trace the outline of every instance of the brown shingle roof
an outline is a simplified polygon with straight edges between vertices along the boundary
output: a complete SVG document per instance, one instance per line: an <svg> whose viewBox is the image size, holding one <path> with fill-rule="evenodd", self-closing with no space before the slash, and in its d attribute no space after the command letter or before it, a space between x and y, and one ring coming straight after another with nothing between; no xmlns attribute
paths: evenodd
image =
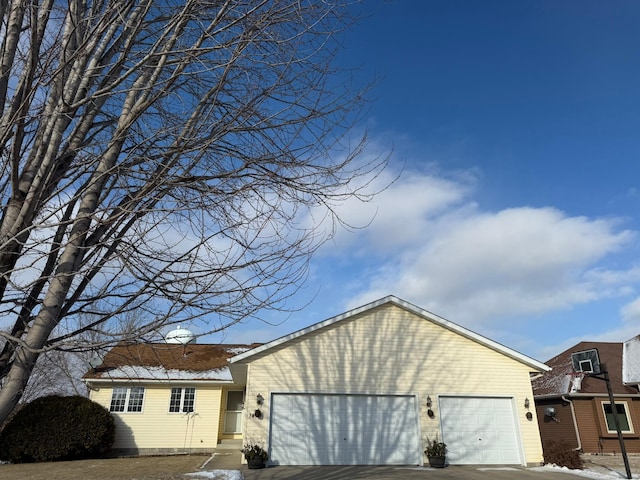
<svg viewBox="0 0 640 480"><path fill-rule="evenodd" d="M570 395L570 374L573 370L571 358L572 353L593 349L597 349L600 362L606 364L611 383L611 387L614 394L638 394L638 390L634 387L623 385L622 380L622 358L623 344L606 342L581 342L545 362L552 370L533 380L532 384L535 396L548 395ZM607 394L607 389L605 381L586 376L582 380L580 389L577 393L588 393Z"/></svg>
<svg viewBox="0 0 640 480"><path fill-rule="evenodd" d="M88 379L120 378L135 379L145 378L142 373L138 374L130 372L142 372L152 370L156 372L164 372L167 378L171 375L170 371L197 372L201 374L198 378L203 379L218 379L215 377L224 377L228 367L228 359L235 355L256 347L261 344L244 345L240 344L177 344L155 343L153 344L120 344L111 349L105 356L100 366L87 372L83 378ZM122 372L128 372L125 377Z"/></svg>

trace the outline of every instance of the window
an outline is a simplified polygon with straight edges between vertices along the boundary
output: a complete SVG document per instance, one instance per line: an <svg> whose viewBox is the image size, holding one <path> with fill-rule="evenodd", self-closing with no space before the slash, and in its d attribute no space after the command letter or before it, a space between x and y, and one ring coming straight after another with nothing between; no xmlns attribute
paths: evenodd
<svg viewBox="0 0 640 480"><path fill-rule="evenodd" d="M110 412L141 412L144 396L144 387L133 387L129 388L125 387L115 387L112 391L112 395L110 407Z"/></svg>
<svg viewBox="0 0 640 480"><path fill-rule="evenodd" d="M195 387L186 387L182 388L178 387L171 388L171 395L169 411L175 413L180 412L189 413L194 411L195 397Z"/></svg>
<svg viewBox="0 0 640 480"><path fill-rule="evenodd" d="M633 429L628 410L627 402L620 402L615 404L617 415L619 421L621 432L626 433L632 433ZM612 405L609 403L602 402L608 433L617 433L613 413Z"/></svg>

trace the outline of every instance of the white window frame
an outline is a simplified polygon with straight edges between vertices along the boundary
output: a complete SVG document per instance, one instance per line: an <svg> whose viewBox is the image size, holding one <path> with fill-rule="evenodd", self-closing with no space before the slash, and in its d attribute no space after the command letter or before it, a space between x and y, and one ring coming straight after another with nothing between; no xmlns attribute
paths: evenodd
<svg viewBox="0 0 640 480"><path fill-rule="evenodd" d="M171 389L169 403L169 413L191 413L195 412L196 396L196 387L172 387ZM191 390L193 393L192 397L193 399L192 406L191 410L185 411L185 401L187 390ZM178 410L172 410L173 405L174 391L177 395L177 399L176 399L179 403Z"/></svg>
<svg viewBox="0 0 640 480"><path fill-rule="evenodd" d="M623 407L626 418L629 426L629 430L623 430L621 426L621 433L625 434L629 434L634 433L634 429L630 413L629 407L626 401L615 401L616 408L619 404ZM607 433L616 434L617 432L614 425L613 429L609 429L609 424L607 421L607 416L605 406L611 406L611 403L608 401L601 402L602 410L604 418L604 422L607 429ZM612 414L615 415L615 414L612 408Z"/></svg>
<svg viewBox="0 0 640 480"><path fill-rule="evenodd" d="M114 387L112 390L111 403L110 401L109 411L113 413L142 413L143 409L145 394L145 387ZM114 408L114 402L116 395L121 396L124 394L124 401L122 404L121 408ZM140 398L139 407L137 403L133 403L138 397L137 393L139 393ZM134 391L134 395L132 395L132 391Z"/></svg>

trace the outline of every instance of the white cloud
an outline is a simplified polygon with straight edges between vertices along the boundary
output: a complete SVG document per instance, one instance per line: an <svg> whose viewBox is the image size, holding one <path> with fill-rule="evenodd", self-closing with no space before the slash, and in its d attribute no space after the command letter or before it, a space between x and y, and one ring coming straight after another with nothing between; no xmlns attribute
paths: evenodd
<svg viewBox="0 0 640 480"><path fill-rule="evenodd" d="M442 178L432 174L413 171L405 174L370 205L361 206L344 205L344 214L348 219L366 215L365 207L377 212L375 218L367 229L351 234L349 241L338 238L332 247L332 256L349 247L351 256L356 244L359 258L368 257L367 269L372 273L363 278L359 294L349 302L348 309L389 294L394 294L460 323L491 324L506 318L540 314L629 293L628 282L640 279L639 269L619 270L604 268L602 262L608 256L621 251L635 236L634 232L620 228L620 220L570 216L555 208L518 207L494 211L482 211L471 198L473 182Z"/></svg>
<svg viewBox="0 0 640 480"><path fill-rule="evenodd" d="M638 324L640 323L640 297L639 297L623 306L621 309L621 317L624 323L628 324L632 324L634 328L638 328ZM640 331L637 332L640 333Z"/></svg>

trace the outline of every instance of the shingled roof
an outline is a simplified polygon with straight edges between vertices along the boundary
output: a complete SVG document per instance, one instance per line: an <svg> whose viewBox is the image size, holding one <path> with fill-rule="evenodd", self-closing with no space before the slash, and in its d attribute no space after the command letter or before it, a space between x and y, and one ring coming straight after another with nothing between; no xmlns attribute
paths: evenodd
<svg viewBox="0 0 640 480"><path fill-rule="evenodd" d="M605 342L580 342L556 356L544 363L553 369L532 381L534 396L570 396L574 394L607 394L606 382L586 375L582 380L579 389L572 392L571 377L573 370L571 357L572 353L593 349L597 349L600 362L606 364L610 379L613 394L638 394L638 388L622 384L622 361L623 343Z"/></svg>
<svg viewBox="0 0 640 480"><path fill-rule="evenodd" d="M101 365L85 374L83 378L88 381L93 380L189 380L232 381L227 360L233 356L259 346L260 344L245 345L241 344L170 344L164 343L136 344L119 344L109 351L104 358Z"/></svg>

